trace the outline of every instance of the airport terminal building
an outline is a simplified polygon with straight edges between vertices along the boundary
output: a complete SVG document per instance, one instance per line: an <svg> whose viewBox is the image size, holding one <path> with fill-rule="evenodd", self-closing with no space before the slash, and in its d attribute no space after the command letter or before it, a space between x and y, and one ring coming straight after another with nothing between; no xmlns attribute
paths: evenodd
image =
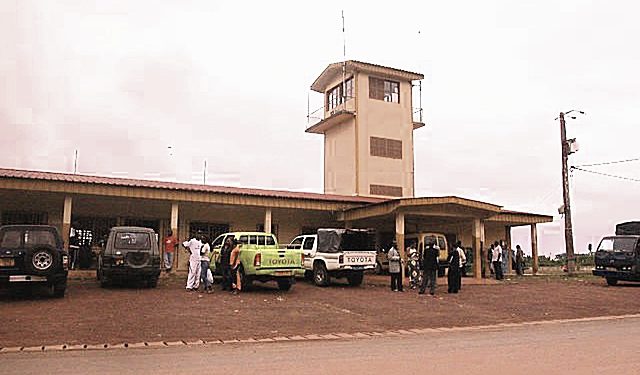
<svg viewBox="0 0 640 375"><path fill-rule="evenodd" d="M484 244L503 239L510 246L510 229L515 226L530 225L535 273L537 269L537 224L552 221L551 216L505 210L501 206L454 196L436 197L415 197L413 132L423 127L422 109L413 107L413 87L419 87L423 75L411 72L357 61L347 61L329 65L312 84L311 89L324 95L324 106L316 113L318 121L309 125L306 132L324 135L324 194L179 183L9 169L0 169L0 211L2 224L50 224L58 227L67 245L72 223L84 245L95 247L113 225L132 225L150 227L163 236L169 228L182 240L201 230L211 238L228 231L265 231L275 233L280 243L287 243L299 234L313 232L320 227L376 228L379 246L387 246L394 239L400 244L405 244L405 237L422 233L444 233L449 241L460 240L465 247L473 248L474 259L480 258ZM186 269L187 255L180 253L177 260L178 269ZM480 262L474 262L474 277L481 277Z"/></svg>

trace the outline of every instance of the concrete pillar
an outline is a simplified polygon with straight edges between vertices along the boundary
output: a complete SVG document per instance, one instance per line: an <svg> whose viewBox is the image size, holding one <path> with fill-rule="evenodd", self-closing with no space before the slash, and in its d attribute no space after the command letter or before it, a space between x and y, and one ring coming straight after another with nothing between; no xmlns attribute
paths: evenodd
<svg viewBox="0 0 640 375"><path fill-rule="evenodd" d="M179 212L179 206L177 202L172 202L171 209L170 229L175 237L180 242L178 222ZM180 244L174 253L174 269L178 270L179 264L179 258L181 251L182 247Z"/></svg>
<svg viewBox="0 0 640 375"><path fill-rule="evenodd" d="M404 250L405 225L405 218L404 213L396 213L395 220L395 228L396 234L395 236L397 245L397 249L403 261L401 264L401 275L403 281L405 276L404 264L406 264L406 257L407 255Z"/></svg>
<svg viewBox="0 0 640 375"><path fill-rule="evenodd" d="M472 225L472 246L474 257L474 278L479 280L482 276L482 261L484 258L483 244L484 230L484 221L480 219L474 219Z"/></svg>
<svg viewBox="0 0 640 375"><path fill-rule="evenodd" d="M511 227L509 226L505 226L505 244L507 248L507 266L506 273L511 275L512 271L512 253L511 248L512 250L511 231Z"/></svg>
<svg viewBox="0 0 640 375"><path fill-rule="evenodd" d="M532 271L533 275L536 275L538 271L539 266L538 261L538 257L537 234L537 225L535 224L531 224L531 238L532 258L533 262L532 263Z"/></svg>
<svg viewBox="0 0 640 375"><path fill-rule="evenodd" d="M69 242L71 225L72 209L72 196L65 196L63 210L62 231L62 235L65 249L69 249Z"/></svg>
<svg viewBox="0 0 640 375"><path fill-rule="evenodd" d="M264 226L264 232L269 233L271 233L272 223L272 210L271 208L267 208L265 209Z"/></svg>

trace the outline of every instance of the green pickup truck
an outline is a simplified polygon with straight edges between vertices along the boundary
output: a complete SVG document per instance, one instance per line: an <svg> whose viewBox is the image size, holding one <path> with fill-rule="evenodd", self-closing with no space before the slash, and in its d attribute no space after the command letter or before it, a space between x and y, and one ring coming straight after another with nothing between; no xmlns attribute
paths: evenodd
<svg viewBox="0 0 640 375"><path fill-rule="evenodd" d="M244 289L250 287L253 281L267 282L276 281L280 290L288 291L294 283L294 278L304 272L304 258L302 250L280 249L275 235L262 232L233 232L220 235L211 244L212 251L210 267L214 274L220 274L220 258L222 246L228 238L234 238L242 244L240 252L240 272Z"/></svg>

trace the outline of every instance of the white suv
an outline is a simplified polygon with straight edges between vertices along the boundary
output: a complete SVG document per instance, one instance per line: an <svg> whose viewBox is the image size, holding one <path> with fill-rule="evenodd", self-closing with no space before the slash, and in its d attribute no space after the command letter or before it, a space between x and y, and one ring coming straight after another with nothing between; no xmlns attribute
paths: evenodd
<svg viewBox="0 0 640 375"><path fill-rule="evenodd" d="M319 229L316 235L301 235L295 238L287 247L291 248L302 249L304 254L304 266L306 275L313 278L314 283L319 286L326 286L330 284L331 278L346 278L351 286L358 286L362 283L365 270L374 269L376 264L375 235L374 230L352 229Z"/></svg>

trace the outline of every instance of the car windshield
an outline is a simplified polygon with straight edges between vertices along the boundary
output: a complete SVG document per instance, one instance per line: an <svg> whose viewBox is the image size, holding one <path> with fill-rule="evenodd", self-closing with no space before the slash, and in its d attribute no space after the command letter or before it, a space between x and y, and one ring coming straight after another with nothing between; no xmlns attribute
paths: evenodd
<svg viewBox="0 0 640 375"><path fill-rule="evenodd" d="M599 245L597 251L618 251L631 252L635 249L636 243L636 238L626 237L610 237L602 239Z"/></svg>
<svg viewBox="0 0 640 375"><path fill-rule="evenodd" d="M150 249L151 242L150 237L148 233L132 232L117 232L115 240L115 248L120 249L126 249L137 250Z"/></svg>
<svg viewBox="0 0 640 375"><path fill-rule="evenodd" d="M22 231L18 230L7 230L2 233L2 238L0 241L0 247L5 248L13 249L21 247L21 235Z"/></svg>
<svg viewBox="0 0 640 375"><path fill-rule="evenodd" d="M56 237L55 237L54 233L48 230L24 230L10 230L4 231L0 240L0 247L14 249L19 248L24 245L26 247L32 247L42 245L46 245L54 247L57 247Z"/></svg>
<svg viewBox="0 0 640 375"><path fill-rule="evenodd" d="M297 238L296 238L286 247L289 249L300 249L302 245L304 237L299 237Z"/></svg>
<svg viewBox="0 0 640 375"><path fill-rule="evenodd" d="M51 231L47 230L26 230L24 236L24 240L25 246L46 245L53 246L51 247L56 247L56 239L54 235Z"/></svg>

